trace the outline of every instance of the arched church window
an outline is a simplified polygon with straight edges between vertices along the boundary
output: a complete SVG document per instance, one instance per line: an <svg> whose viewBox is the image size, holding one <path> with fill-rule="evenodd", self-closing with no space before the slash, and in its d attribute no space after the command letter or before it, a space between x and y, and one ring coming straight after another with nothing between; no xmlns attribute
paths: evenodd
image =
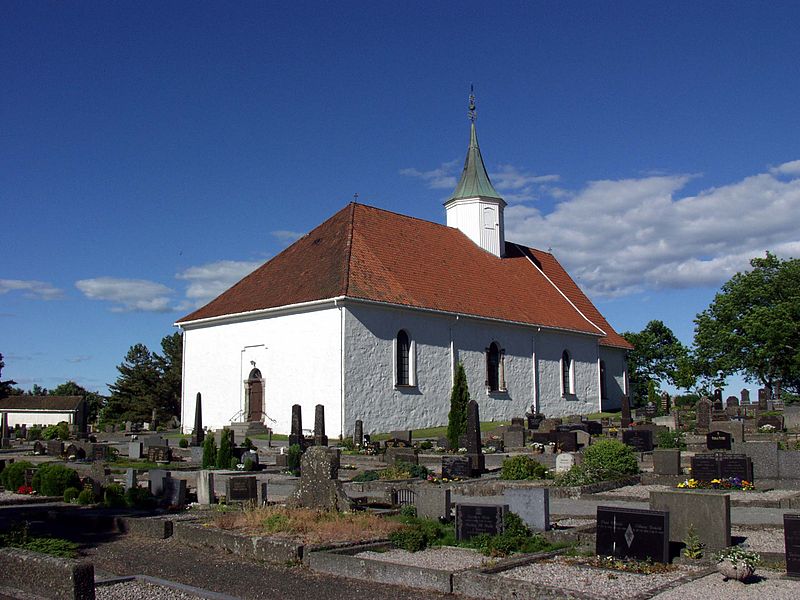
<svg viewBox="0 0 800 600"><path fill-rule="evenodd" d="M574 392L572 377L572 361L568 351L564 350L562 354L561 364L562 374L562 394L565 396Z"/></svg>
<svg viewBox="0 0 800 600"><path fill-rule="evenodd" d="M486 383L487 391L492 392L501 392L506 391L504 372L504 359L505 351L495 342L493 342L486 350Z"/></svg>
<svg viewBox="0 0 800 600"><path fill-rule="evenodd" d="M601 399L606 399L607 397L606 371L606 367L605 362L601 360L599 364L600 370L600 387Z"/></svg>
<svg viewBox="0 0 800 600"><path fill-rule="evenodd" d="M411 343L408 335L405 330L400 330L397 335L396 342L396 384L399 386L406 386L411 385L411 363L410 359L411 351Z"/></svg>

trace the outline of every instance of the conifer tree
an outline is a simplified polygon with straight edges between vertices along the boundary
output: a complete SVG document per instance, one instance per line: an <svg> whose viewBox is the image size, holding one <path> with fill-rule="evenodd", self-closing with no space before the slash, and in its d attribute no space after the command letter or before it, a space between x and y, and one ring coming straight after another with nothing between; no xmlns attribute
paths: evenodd
<svg viewBox="0 0 800 600"><path fill-rule="evenodd" d="M232 442L233 432L227 428L224 428L222 432L220 444L216 459L216 466L222 469L226 469L230 468L231 464L233 441Z"/></svg>
<svg viewBox="0 0 800 600"><path fill-rule="evenodd" d="M470 399L469 394L467 380L463 364L459 362L456 367L455 377L451 393L450 404L450 410L448 418L447 438L452 450L458 448L459 437L466 433L467 417L467 405Z"/></svg>
<svg viewBox="0 0 800 600"><path fill-rule="evenodd" d="M205 437L203 445L202 467L205 469L216 467L217 455L217 447L214 434L212 433Z"/></svg>

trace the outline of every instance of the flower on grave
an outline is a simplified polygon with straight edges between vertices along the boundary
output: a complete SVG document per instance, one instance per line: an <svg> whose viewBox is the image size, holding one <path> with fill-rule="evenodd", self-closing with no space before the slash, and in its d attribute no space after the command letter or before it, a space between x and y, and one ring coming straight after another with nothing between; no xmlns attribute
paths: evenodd
<svg viewBox="0 0 800 600"><path fill-rule="evenodd" d="M19 494L23 494L30 495L34 493L33 487L29 486L23 485L18 488L17 493Z"/></svg>
<svg viewBox="0 0 800 600"><path fill-rule="evenodd" d="M461 453L467 453L467 448L461 447L459 449L458 447L458 452Z"/></svg>

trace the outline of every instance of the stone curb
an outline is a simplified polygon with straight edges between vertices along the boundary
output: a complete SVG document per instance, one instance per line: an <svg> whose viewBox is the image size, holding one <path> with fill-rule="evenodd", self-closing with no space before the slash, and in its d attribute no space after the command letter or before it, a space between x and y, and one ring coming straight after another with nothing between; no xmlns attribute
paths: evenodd
<svg viewBox="0 0 800 600"><path fill-rule="evenodd" d="M231 596L168 580L145 575L135 575L133 576L122 576L109 578L94 582L96 587L103 586L109 586L132 581L140 581L186 593L195 595L210 600L240 600L240 597Z"/></svg>
<svg viewBox="0 0 800 600"><path fill-rule="evenodd" d="M235 555L266 562L282 564L301 561L303 557L304 545L289 541L260 536L251 536L224 530L213 527L205 527L195 523L183 521L175 521L173 525L173 535L177 540L193 546L214 548L227 551Z"/></svg>
<svg viewBox="0 0 800 600"><path fill-rule="evenodd" d="M46 597L58 600L95 600L94 583L94 565L90 562L64 558L58 558L15 548L5 548L0 550L0 573L3 573L3 585L34 594L44 593Z"/></svg>

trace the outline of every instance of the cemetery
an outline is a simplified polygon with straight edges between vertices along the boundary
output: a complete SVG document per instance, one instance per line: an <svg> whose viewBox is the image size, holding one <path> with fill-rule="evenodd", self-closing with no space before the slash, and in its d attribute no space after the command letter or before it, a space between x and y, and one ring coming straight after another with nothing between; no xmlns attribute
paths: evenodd
<svg viewBox="0 0 800 600"><path fill-rule="evenodd" d="M361 420L348 438L328 439L324 432L324 411L317 411L313 430L303 430L301 408L295 405L289 436L268 435L251 441L232 430L205 431L199 397L192 436L129 423L119 430L95 431L71 425L59 439L39 440L36 428L3 428L0 515L3 545L0 561L10 569L41 569L42 577L4 577L3 585L31 592L45 585L52 597L91 598L122 582L97 576L89 548L124 539L148 549L176 543L185 551L236 557L239 563L291 569L467 598L528 597L660 598L703 580L726 586L737 579L754 589L800 589L800 541L800 431L789 407L740 404L727 412L704 397L692 410L631 410L625 398L621 413L553 418L530 414L501 423L481 422L477 401L466 404L466 426L453 443L445 436L407 430L368 435ZM131 573L138 585L181 586L164 576L153 584L148 573Z"/></svg>

